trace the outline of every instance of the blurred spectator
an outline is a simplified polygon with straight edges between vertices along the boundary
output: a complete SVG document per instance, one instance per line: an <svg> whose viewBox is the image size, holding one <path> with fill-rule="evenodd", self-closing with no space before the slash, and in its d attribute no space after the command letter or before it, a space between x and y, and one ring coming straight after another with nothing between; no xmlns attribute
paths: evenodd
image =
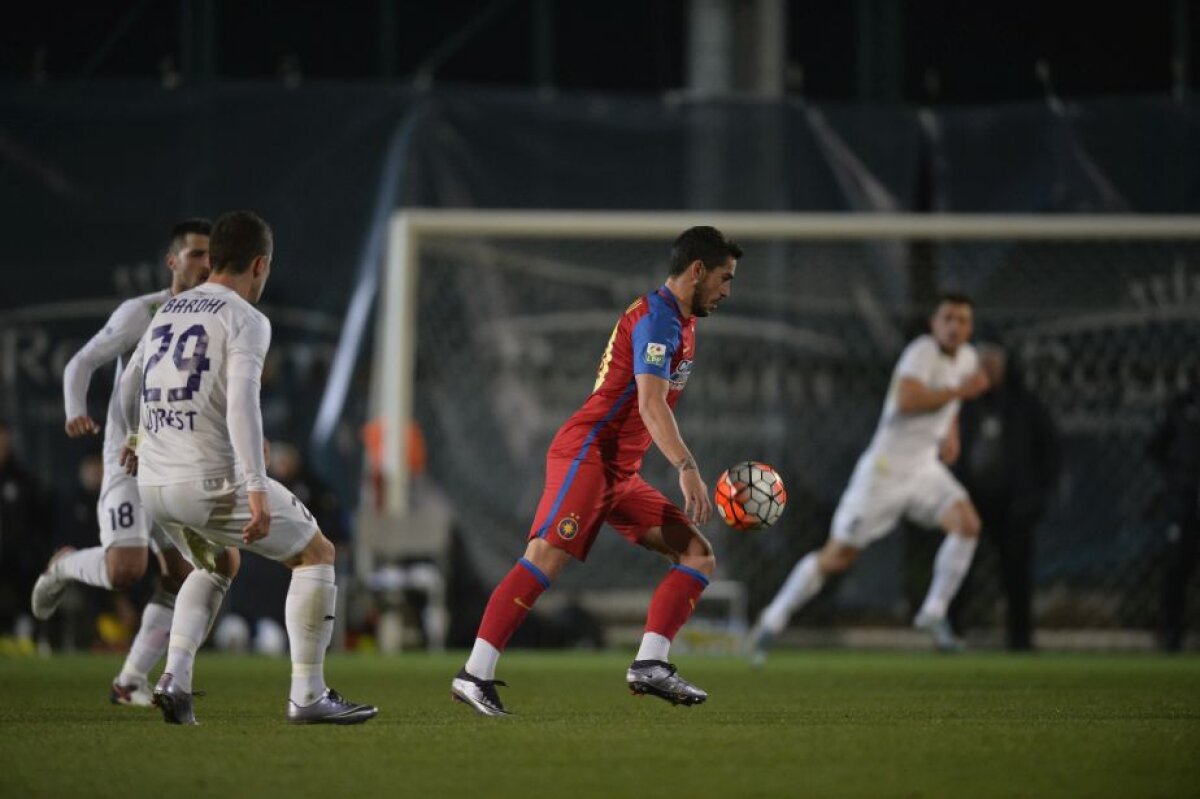
<svg viewBox="0 0 1200 799"><path fill-rule="evenodd" d="M60 546L68 545L80 548L94 545L96 540L96 532L99 528L97 508L103 479L103 461L99 452L85 455L79 464L78 481L65 517L61 521L55 539L56 544Z"/></svg>
<svg viewBox="0 0 1200 799"><path fill-rule="evenodd" d="M1197 560L1200 538L1200 379L1194 379L1191 387L1171 400L1162 423L1150 441L1149 453L1162 469L1167 485L1166 497L1168 546L1167 570L1163 595L1162 644L1167 651L1181 651L1186 631L1187 586Z"/></svg>
<svg viewBox="0 0 1200 799"><path fill-rule="evenodd" d="M1045 513L1056 488L1062 461L1059 435L1050 414L1042 402L1027 389L1019 369L1003 347L985 344L979 347L980 365L992 384L992 391L963 404L960 414L961 453L955 471L977 506L982 522L982 540L995 545L999 557L1003 589L1007 600L1006 635L1008 648L1021 651L1032 649L1032 565L1034 529Z"/></svg>
<svg viewBox="0 0 1200 799"><path fill-rule="evenodd" d="M33 624L29 609L29 600L33 585L49 555L49 504L40 485L31 472L22 467L13 453L12 432L7 423L0 421L0 636L15 636L17 645L32 646Z"/></svg>

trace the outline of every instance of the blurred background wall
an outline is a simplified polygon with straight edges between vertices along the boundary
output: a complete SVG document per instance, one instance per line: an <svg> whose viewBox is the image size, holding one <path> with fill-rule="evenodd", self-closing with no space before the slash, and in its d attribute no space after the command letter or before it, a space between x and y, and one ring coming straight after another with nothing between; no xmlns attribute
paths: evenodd
<svg viewBox="0 0 1200 799"><path fill-rule="evenodd" d="M430 4L384 0L354 4L144 0L22 9L0 33L0 382L0 415L12 424L19 454L55 496L70 496L86 447L63 437L60 379L66 361L123 297L165 285L164 238L174 220L241 207L255 208L276 228L276 270L263 305L276 330L262 398L268 436L298 443L314 471L335 486L348 518L359 501L372 326L359 349L342 347L349 388L331 398L328 381L355 297L369 297L378 272L389 214L401 207L882 212L1195 213L1200 209L1200 110L1194 94L1200 12L1189 0L1144 3L1133 13L1070 3L844 3L711 0L632 2L479 1ZM928 249L813 261L812 252L747 252L746 264L802 297L821 277L859 270L880 313L899 335L913 333L936 284L949 282L977 293L982 336L1005 339L1027 357L1026 379L1045 399L1063 435L1065 469L1038 540L1038 588L1097 600L1065 615L1063 624L1153 629L1159 618L1159 583L1168 551L1160 499L1165 479L1145 453L1170 401L1195 378L1200 264L1193 246L1170 244L1133 254L1110 248L1040 255L1009 248L929 255ZM787 446L748 453L744 432L731 432L711 446L710 472L736 457L771 458L796 485L795 504L782 527L730 552L731 576L751 586L751 606L765 602L793 556L820 542L828 515L876 417L899 340L878 338L853 304L821 318L815 301L788 309L782 323L822 331L845 345L820 424L798 422L800 398L785 391L742 409ZM425 356L417 419L426 437L428 477L463 519L464 571L490 584L504 555L515 555L539 479L544 441L591 385L586 373L611 321L579 340L580 366L536 433L516 450L502 432L525 424L520 405L490 405L492 436L473 444L513 460L503 485L487 471L470 472L455 421L477 411L453 405L490 378L444 390L437 357ZM902 543L863 582L846 585L821 618L900 618L904 602ZM628 287L657 283L669 242L655 248L599 254L516 247L484 261L545 257L564 267L612 268ZM584 307L615 316L631 297L525 290L506 282L517 314ZM472 291L448 278L426 284L435 317L471 323L448 293ZM703 370L726 376L746 362L733 344L721 344ZM975 618L986 627L999 590L995 576L983 586ZM471 623L478 611L469 586L458 592L457 614ZM630 575L620 560L589 578L599 584ZM98 414L112 376L99 376L90 394ZM767 349L802 375L818 365ZM1086 320L1068 330L1044 327L1065 314ZM694 386L683 406L699 411L708 398Z"/></svg>

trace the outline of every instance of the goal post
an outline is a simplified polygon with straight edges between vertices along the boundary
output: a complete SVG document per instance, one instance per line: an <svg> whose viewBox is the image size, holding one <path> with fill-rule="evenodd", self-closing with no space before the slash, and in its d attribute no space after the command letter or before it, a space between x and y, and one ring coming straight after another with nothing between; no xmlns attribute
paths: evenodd
<svg viewBox="0 0 1200 799"><path fill-rule="evenodd" d="M821 543L830 511L877 419L890 371L932 286L965 290L977 300L977 338L999 339L1025 356L1030 387L1041 395L1069 439L1073 496L1061 497L1046 519L1062 540L1053 549L1055 582L1081 585L1102 603L1109 569L1132 560L1144 571L1154 556L1137 538L1148 525L1132 509L1153 491L1153 467L1129 462L1129 448L1142 444L1162 403L1200 359L1200 220L1186 216L818 214L791 213L405 210L391 219L373 355L371 414L383 419L382 474L387 510L403 514L411 505L405 431L412 418L425 427L431 474L473 537L467 549L489 575L519 547L535 502L546 444L554 429L585 399L605 337L627 302L663 282L671 241L688 226L715 225L746 249L729 302L698 327L697 370L677 410L685 438L697 448L707 481L739 459L775 460L794 500L780 523L797 529L734 541L724 567L761 576L764 592L775 588L798 551ZM1076 559L1064 553L1086 541L1088 528L1110 523L1101 543ZM651 452L647 457L647 477L671 496L670 476ZM624 557L596 579L632 574ZM1107 467L1113 471L1091 488L1078 485ZM1148 609L1146 590L1127 586Z"/></svg>
<svg viewBox="0 0 1200 799"><path fill-rule="evenodd" d="M386 507L393 512L402 512L408 507L405 422L412 417L412 395L415 372L415 335L418 300L416 293L422 245L431 241L468 237L582 240L607 238L668 240L692 225L713 225L739 241L784 240L857 240L886 239L976 241L1012 239L1041 240L1200 240L1200 219L1181 215L1031 215L774 213L758 212L653 212L406 210L395 213L391 219L374 365L375 410L390 423L383 447L383 476L386 483Z"/></svg>

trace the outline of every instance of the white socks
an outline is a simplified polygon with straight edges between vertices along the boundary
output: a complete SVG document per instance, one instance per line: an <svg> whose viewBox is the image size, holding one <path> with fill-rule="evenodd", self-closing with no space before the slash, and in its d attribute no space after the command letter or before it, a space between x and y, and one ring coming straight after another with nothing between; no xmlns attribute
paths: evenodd
<svg viewBox="0 0 1200 799"><path fill-rule="evenodd" d="M174 612L174 597L156 597L145 606L140 627L132 643L127 657L116 681L119 685L144 684L147 680L147 675L167 650ZM164 600L171 602L169 607Z"/></svg>
<svg viewBox="0 0 1200 799"><path fill-rule="evenodd" d="M108 590L113 589L109 576L103 547L92 547L67 554L55 561L50 570L55 574L79 582Z"/></svg>
<svg viewBox="0 0 1200 799"><path fill-rule="evenodd" d="M927 595L918 615L940 619L945 617L950 603L954 597L970 567L979 538L970 538L951 532L946 535L935 557L933 578Z"/></svg>
<svg viewBox="0 0 1200 799"><path fill-rule="evenodd" d="M466 673L483 680L494 680L496 665L501 653L497 648L482 638L476 638L474 646L465 666Z"/></svg>
<svg viewBox="0 0 1200 799"><path fill-rule="evenodd" d="M819 592L825 583L825 578L818 566L818 556L816 551L809 553L795 566L777 595L761 615L759 622L763 630L773 635L780 633L786 626L791 615Z"/></svg>
<svg viewBox="0 0 1200 799"><path fill-rule="evenodd" d="M651 632L645 632L640 647L635 657L635 661L651 660L664 662L668 659L671 641L660 634Z"/></svg>
<svg viewBox="0 0 1200 799"><path fill-rule="evenodd" d="M333 565L314 565L294 568L285 604L285 619L291 651L292 666L291 701L301 707L310 705L322 697L326 689L323 671L325 653L332 638L337 590Z"/></svg>
<svg viewBox="0 0 1200 799"><path fill-rule="evenodd" d="M187 577L177 596L164 672L172 674L176 685L186 692L192 692L192 672L196 652L206 638L232 580L225 576L195 568Z"/></svg>

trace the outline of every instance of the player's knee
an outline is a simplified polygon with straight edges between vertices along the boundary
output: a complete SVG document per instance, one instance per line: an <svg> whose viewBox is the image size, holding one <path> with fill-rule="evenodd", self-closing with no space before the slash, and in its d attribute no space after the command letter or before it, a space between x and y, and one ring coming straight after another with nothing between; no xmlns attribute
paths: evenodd
<svg viewBox="0 0 1200 799"><path fill-rule="evenodd" d="M164 555L165 567L160 576L160 584L163 590L170 594L177 594L183 583L193 568L184 557L174 550L170 550L171 555Z"/></svg>
<svg viewBox="0 0 1200 799"><path fill-rule="evenodd" d="M336 557L336 548L319 530L313 537L295 561L288 565L296 566L334 565Z"/></svg>
<svg viewBox="0 0 1200 799"><path fill-rule="evenodd" d="M537 567L548 580L554 581L570 559L569 553L557 548L540 538L534 538L528 542L525 553L524 558Z"/></svg>
<svg viewBox="0 0 1200 799"><path fill-rule="evenodd" d="M688 554L682 555L679 559L680 565L686 566L709 576L715 573L716 561L715 555L710 552L706 554Z"/></svg>
<svg viewBox="0 0 1200 799"><path fill-rule="evenodd" d="M123 590L130 587L142 578L146 571L148 560L148 553L144 548L128 547L119 547L108 550L106 554L106 565L111 585L114 590Z"/></svg>
<svg viewBox="0 0 1200 799"><path fill-rule="evenodd" d="M818 566L821 572L826 575L838 574L849 569L857 559L860 550L845 546L826 546L818 555Z"/></svg>
<svg viewBox="0 0 1200 799"><path fill-rule="evenodd" d="M958 529L954 531L967 538L977 538L981 533L982 524L980 519L974 508L968 503L962 503L959 508L958 518Z"/></svg>
<svg viewBox="0 0 1200 799"><path fill-rule="evenodd" d="M336 547L329 539L322 534L318 533L319 538L318 545L319 556L323 565L334 565L336 558Z"/></svg>
<svg viewBox="0 0 1200 799"><path fill-rule="evenodd" d="M164 574L160 576L159 587L162 593L169 596L173 596L177 595L183 584L184 579L171 574Z"/></svg>
<svg viewBox="0 0 1200 799"><path fill-rule="evenodd" d="M129 588L140 580L145 572L144 564L140 566L124 563L109 565L109 576L113 590L123 590Z"/></svg>
<svg viewBox="0 0 1200 799"><path fill-rule="evenodd" d="M240 568L241 554L239 550L233 547L226 547L215 559L217 572L231 580L235 578Z"/></svg>
<svg viewBox="0 0 1200 799"><path fill-rule="evenodd" d="M682 551L672 558L676 563L696 570L710 577L715 571L716 564L715 551L710 542L695 528L688 528L690 534Z"/></svg>

